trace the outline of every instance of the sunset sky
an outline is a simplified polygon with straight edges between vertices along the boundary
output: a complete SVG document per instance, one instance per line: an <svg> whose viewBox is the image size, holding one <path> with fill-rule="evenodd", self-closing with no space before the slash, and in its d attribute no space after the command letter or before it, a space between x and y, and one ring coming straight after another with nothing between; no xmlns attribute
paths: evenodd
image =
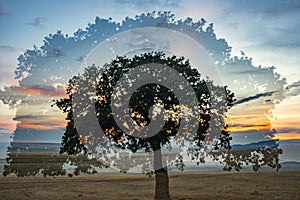
<svg viewBox="0 0 300 200"><path fill-rule="evenodd" d="M296 0L288 1L262 1L258 0L250 1L226 0L207 1L197 0L147 0L143 1L133 0L101 0L79 1L66 0L62 1L8 0L0 0L0 90L7 86L17 86L9 89L5 95L15 92L28 97L26 107L11 109L0 101L0 142L9 140L17 125L18 133L14 139L19 141L60 142L61 136L66 123L63 114L57 109L49 107L52 99L56 99L64 96L64 86L59 84L53 85L42 84L43 76L33 78L25 82L31 87L19 87L14 72L18 63L17 58L28 49L34 49L34 45L38 47L43 45L45 37L59 30L64 34L71 36L80 28L85 29L89 23L94 23L96 16L107 19L111 17L115 22L121 22L126 16L133 17L142 13L157 11L170 11L175 14L176 19L184 19L189 16L196 21L203 18L209 23L213 23L217 38L224 38L232 49L231 56L241 56L241 50L247 56L252 58L252 66L275 67L274 71L280 75L280 79L285 78L286 82L284 91L274 91L271 86L260 84L269 78L264 76L265 71L250 72L250 75L258 79L258 90L251 90L240 84L243 80L243 74L248 77L242 69L231 74L227 68L225 72L220 72L223 79L237 95L238 102L228 113L228 123L233 134L234 143L249 143L270 138L270 131L274 134L273 139L284 141L284 148L289 152L283 159L300 161L300 157L296 152L300 150L300 30L300 2ZM58 61L75 67L71 70L75 75L81 65L75 60L66 55L64 61ZM82 52L79 48L71 51L78 60L90 52ZM277 99L277 95L281 95L281 101L277 103L270 103L272 98ZM58 77L59 71L56 75L44 73L44 76L53 75L52 80ZM61 54L65 52L53 51L54 56ZM289 146L287 141L292 141L293 145ZM32 84L36 80L40 85Z"/></svg>

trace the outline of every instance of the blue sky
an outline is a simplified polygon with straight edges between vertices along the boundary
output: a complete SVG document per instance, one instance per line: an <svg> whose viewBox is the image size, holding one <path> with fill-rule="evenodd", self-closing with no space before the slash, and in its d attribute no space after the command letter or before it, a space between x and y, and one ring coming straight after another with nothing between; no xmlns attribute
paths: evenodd
<svg viewBox="0 0 300 200"><path fill-rule="evenodd" d="M300 1L261 1L257 0L251 1L245 1L229 0L225 1L169 0L142 1L118 0L113 1L105 0L74 1L68 0L60 1L56 0L42 1L29 0L25 2L20 0L0 0L0 55L0 88L17 84L14 73L18 63L17 57L28 49L33 49L33 45L40 47L43 43L44 37L54 33L58 30L62 30L63 34L73 35L79 28L83 29L90 23L94 23L96 16L103 18L111 18L117 22L121 22L126 16L133 17L143 12L162 11L171 11L175 14L177 19L184 19L189 16L195 20L203 18L209 23L214 23L214 29L218 38L225 38L232 48L232 56L241 55L240 51L244 51L248 57L252 57L253 66L276 66L275 71L288 80L286 86L295 86L289 91L284 94L286 98L281 103L268 108L267 112L272 111L274 116L267 122L281 134L294 134L293 139L299 139L300 129L298 123L300 116L300 97L299 93L300 67L300 33ZM3 124L0 136L0 140L7 141L17 122L13 120L15 110L9 110L6 105L0 104L1 109L0 120ZM232 111L233 119L245 118L245 114L241 117L237 110L247 109L247 105L240 105ZM55 131L48 130L44 133L52 136ZM50 116L57 115L57 111L51 111ZM267 111L262 109L262 115ZM60 121L54 124L58 126ZM41 140L41 136L36 140Z"/></svg>
<svg viewBox="0 0 300 200"><path fill-rule="evenodd" d="M116 21L120 21L126 16L134 16L142 12L151 12L154 10L170 10L175 14L177 18L186 18L188 15L194 19L199 19L203 17L208 21L215 24L215 31L220 38L224 37L233 48L233 53L239 54L240 50L245 51L248 56L252 57L255 64L260 64L263 66L276 66L277 70L282 75L288 78L288 83L297 82L300 75L298 64L300 60L298 57L300 51L299 36L300 23L299 20L299 2L297 1L225 1L181 1L177 0L137 1L116 0L112 1L101 0L79 1L74 2L69 0L59 1L40 1L30 0L25 2L21 1L0 0L0 23L1 27L6 27L1 29L0 48L1 62L1 74L6 74L5 81L8 78L13 79L13 74L11 68L6 66L16 65L16 56L21 52L35 45L40 46L43 42L43 38L49 34L61 30L66 34L72 35L77 29L86 27L89 22L93 22L96 16L106 18L111 17Z"/></svg>

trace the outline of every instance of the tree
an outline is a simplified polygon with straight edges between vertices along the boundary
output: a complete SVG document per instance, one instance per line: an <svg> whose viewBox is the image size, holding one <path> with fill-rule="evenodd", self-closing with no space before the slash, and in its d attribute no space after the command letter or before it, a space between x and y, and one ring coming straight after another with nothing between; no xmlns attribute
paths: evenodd
<svg viewBox="0 0 300 200"><path fill-rule="evenodd" d="M151 167L146 165L153 164L156 180L155 199L170 199L168 183L169 183L167 167L162 162L162 147L174 145L171 141L176 141L175 145L191 147L187 152L178 152L168 158L169 164L173 163L179 169L184 170L183 154L187 153L197 165L205 162L206 157L210 157L214 160L224 164L224 170L241 170L242 166L252 164L253 170L257 171L262 165L267 165L278 170L280 166L278 157L282 152L278 147L278 143L272 140L266 143L255 144L251 149L233 145L231 150L230 141L231 137L224 122L226 111L234 104L234 94L225 87L215 86L212 81L202 79L200 73L191 67L187 60L173 56L169 57L160 52L142 54L132 58L118 57L103 68L92 66L86 68L83 74L70 80L67 91L68 97L55 102L58 107L67 114L68 123L62 143L61 153L65 152L69 154L86 153L93 153L102 138L99 139L96 128L89 117L92 112L96 112L97 120L113 147L117 147L120 151L117 156L109 157L121 171L126 172L131 168L142 164L145 173L151 174ZM122 95L115 96L115 90L121 93L126 93L126 85L121 86L117 84L120 79L133 69L141 65L148 66L148 70L153 70L148 63L154 63L162 67L166 66L177 71L182 74L192 87L197 97L198 105L190 112L194 115L196 109L201 111L196 124L191 123L184 131L188 134L180 134L180 127L184 117L177 112L183 107L178 98L172 90L159 84L146 84L137 88L130 98L129 105L130 117L140 126L148 126L154 118L148 117L151 113L151 107L155 104L161 104L167 114L166 123L157 134L146 137L136 137L121 129L115 118L112 106L114 98L120 99ZM128 163L128 157L121 155L123 149L135 153L142 149L147 153L152 152L154 157L154 163L147 158L143 160L133 159ZM104 148L104 152L96 152L97 158L104 157L114 150ZM73 102L74 96L80 94L80 102L88 102L88 104ZM82 134L77 130L78 126L82 126L88 134ZM217 132L218 138L209 138L212 132ZM76 119L83 123L75 124L74 112L76 109ZM134 85L137 81L133 79L128 80ZM95 108L89 106L89 104L95 104ZM125 111L117 114L125 115ZM185 88L180 85L175 85L180 88ZM120 105L127 103L119 101ZM210 126L213 122L217 126ZM196 127L196 132L191 132ZM223 99L222 94L226 94ZM108 148L112 146L104 146Z"/></svg>
<svg viewBox="0 0 300 200"><path fill-rule="evenodd" d="M224 113L231 107L234 100L234 94L227 89L220 86L214 86L212 81L201 79L200 73L191 67L188 61L181 57L166 57L165 54L158 52L152 52L130 58L122 57L118 57L105 67L100 79L96 81L97 76L101 70L95 66L87 67L81 77L75 77L69 81L69 85L67 91L68 97L57 101L56 104L62 111L67 113L68 124L64 135L61 149L61 153L66 152L70 154L85 152L89 149L84 146L83 142L86 138L78 132L74 124L74 117L73 108L77 106L79 121L83 121L87 129L91 128L88 120L83 119L88 115L87 112L94 112L85 107L72 104L74 93L80 94L93 94L93 90L96 90L95 106L95 110L99 123L109 139L114 145L121 149L131 150L134 153L141 149L145 150L145 152L154 152L154 162L155 170L156 182L155 199L170 199L169 193L167 168L163 167L161 150L163 146L169 145L171 138L176 139L177 144L184 146L187 142L191 145L196 145L202 148L206 145L204 142L205 137L208 133L209 127L211 120L216 120L222 129L212 131L218 131L219 137L217 143L214 139L212 146L215 151L219 148L226 149L230 149L230 142L231 138L224 124ZM197 117L197 124L190 124L189 127L198 126L197 131L189 133L190 130L184 130L187 134L178 134L182 116L178 116L178 110L180 110L180 104L178 99L170 89L158 84L146 84L136 90L130 98L129 108L132 119L140 126L146 126L150 123L149 112L150 108L155 104L160 103L167 113L171 113L165 123L162 129L156 134L152 136L140 138L128 134L118 126L113 116L112 107L113 92L117 83L125 73L140 65L150 64L148 63L154 63L169 67L178 71L189 83L192 87L197 97L198 103L194 109L200 111ZM211 99L219 99L218 106L212 104ZM223 99L220 95L222 90L225 92L227 98ZM119 88L119 91L124 92L125 88ZM88 140L84 143L89 146L90 140ZM96 134L89 131L91 137ZM184 85L176 85L180 88ZM81 87L77 87L79 82ZM212 92L208 88L215 90ZM192 115L196 113L192 110ZM130 80L134 84L134 80Z"/></svg>
<svg viewBox="0 0 300 200"><path fill-rule="evenodd" d="M273 108L276 103L280 102L283 98L285 80L280 78L280 75L276 74L273 67L266 68L256 67L253 65L250 58L244 56L231 58L231 48L224 39L218 39L214 32L212 23L208 25L204 19L195 22L190 18L183 20L176 20L174 14L167 12L140 14L133 18L126 17L121 24L116 23L111 20L96 18L95 23L88 24L85 30L80 29L71 36L65 35L60 31L45 38L44 43L41 47L36 47L32 50L28 50L18 58L19 62L16 72L16 78L19 79L20 86L14 87L7 87L3 93L1 90L1 99L12 107L17 109L17 117L14 119L19 122L15 133L16 139L24 133L24 130L20 128L22 124L27 122L28 116L23 114L28 112L27 106L36 103L45 107L50 106L49 99L54 96L56 90L55 85L61 85L66 83L74 74L74 70L81 65L80 61L97 45L111 36L118 33L136 28L147 27L157 27L166 28L184 33L198 42L208 51L217 67L223 75L224 81L235 94L239 97L244 97L247 95L255 95L260 92L260 88L264 88L266 92L277 91L268 96L268 107L260 114L264 116ZM79 152L86 153L86 146L83 145L85 138L80 138L76 132L74 116L70 109L72 104L72 95L66 100L71 105L65 106L65 101L61 101L61 106L68 114L67 118L69 121L67 130L64 136L61 152L66 152L74 154ZM240 150L230 151L225 151L221 146L217 153L215 153L216 159L220 159L224 163L228 162L233 163L233 157L239 160L234 166L240 166L240 163L252 163L246 157L254 155L246 153L244 157ZM267 158L269 164L272 162L271 166L278 166L278 145L274 145L270 147L256 148L258 153L252 160L259 163L262 161L257 157L272 156ZM131 110L142 113L141 117L135 116L135 122L142 124L146 124L150 122L147 117L148 109L154 103L150 101L144 105L137 105L131 104ZM41 101L36 101L36 97L24 94L19 92L28 89L34 89L43 92L53 91ZM190 153L197 164L203 162L206 155L201 151L195 148ZM69 86L75 86L77 81L86 82L88 80L96 80L87 78L88 72L98 71L96 67L86 70L86 76L74 78ZM219 118L214 115L213 109L208 109L208 114L203 116L208 118L206 122L212 123L213 119L215 124ZM139 98L140 94L145 93L158 87L150 84L148 88L141 88L133 97ZM150 141L138 142L143 149L149 147L149 151L153 151ZM176 166L182 168L184 165L180 156L173 158ZM117 136L110 138L116 145L125 146L120 142L115 140L119 138L122 139L123 134L121 133ZM36 119L41 120L41 116L34 108L29 115L34 115ZM177 106L176 98L171 95L174 102L170 101L166 106L175 103ZM11 154L10 165L14 165L13 159L17 159ZM177 136L175 127L174 133L171 130L171 138ZM207 127L204 119L202 133ZM97 110L106 108L106 106L102 107L97 104ZM121 159L116 161L116 166L123 162ZM229 138L226 135L226 126L223 131L225 138ZM122 170L127 171L131 166L126 166ZM179 123L173 122L167 122L175 126ZM108 129L108 135L115 131ZM267 154L262 153L269 151L275 153ZM239 156L226 156L234 153ZM212 84L212 82L206 81L206 85ZM95 92L96 88L92 88L91 92ZM88 75L93 78L93 72ZM140 163L137 162L132 164L134 166ZM163 137L162 142L168 140ZM197 136L201 139L201 135L194 134ZM159 89L162 91L167 91L167 89ZM144 167L145 171L151 169ZM88 86L84 91L89 91ZM271 130L266 130L268 135ZM25 130L29 133L33 130ZM240 86L247 86L246 89ZM229 159L222 159L223 156ZM222 125L223 120L219 120ZM123 156L122 160L127 160ZM71 88L69 94L72 94ZM265 103L261 97L262 103ZM101 124L101 126L110 126ZM124 62L127 60L122 58ZM101 90L97 90L101 94ZM208 104L204 103L204 107Z"/></svg>

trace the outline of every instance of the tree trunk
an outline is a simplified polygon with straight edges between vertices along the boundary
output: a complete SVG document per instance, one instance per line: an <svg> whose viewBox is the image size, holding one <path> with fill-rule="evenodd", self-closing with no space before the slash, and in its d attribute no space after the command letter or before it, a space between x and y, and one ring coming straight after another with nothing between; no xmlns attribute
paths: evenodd
<svg viewBox="0 0 300 200"><path fill-rule="evenodd" d="M159 150L154 151L154 161L155 177L156 181L155 194L154 200L171 200L171 198L169 194L169 179L168 174L167 167L163 167L162 162L163 164L162 156L160 148Z"/></svg>

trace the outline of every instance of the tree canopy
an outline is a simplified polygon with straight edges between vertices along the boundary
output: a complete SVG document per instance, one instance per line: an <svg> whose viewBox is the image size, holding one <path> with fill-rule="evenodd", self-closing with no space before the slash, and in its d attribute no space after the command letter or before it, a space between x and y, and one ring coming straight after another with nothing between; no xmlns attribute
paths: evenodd
<svg viewBox="0 0 300 200"><path fill-rule="evenodd" d="M111 105L111 101L114 88L118 80L127 72L131 69L137 66L149 63L158 63L167 66L176 70L191 84L197 97L198 103L198 110L202 111L198 118L198 123L192 126L198 126L197 133L188 133L189 130L177 137L177 142L183 141L187 139L193 144L200 146L206 135L207 135L212 113L216 116L213 120L219 121L220 130L213 130L220 133L220 142L214 144L216 149L220 146L229 148L229 135L224 124L224 117L225 113L232 105L234 94L227 89L220 86L214 86L212 81L202 79L200 73L195 69L191 68L189 62L182 57L167 57L162 53L148 53L131 58L122 57L118 57L109 64L105 66L101 78L97 77L101 71L99 67L93 66L86 68L81 77L75 77L69 81L68 93L69 97L56 101L56 105L62 110L68 114L67 120L69 120L63 140L61 152L66 152L70 154L86 151L82 141L83 139L74 127L74 123L72 105L72 91L79 93L88 93L92 94L94 88L96 91L95 107L99 122L101 126L107 135L118 147L129 149L134 152L142 148L148 151L151 149L159 149L160 147L155 146L157 141L161 145L168 144L169 137L176 136L180 122L177 115L170 116L164 126L155 136L147 138L137 138L127 134L117 126L112 115ZM159 84L147 84L138 89L131 97L129 107L132 117L139 125L143 124L148 125L151 120L149 117L149 109L156 103L160 103L168 113L176 113L180 108L179 101L171 90ZM220 98L219 105L211 105L211 98ZM76 88L76 83L84 81L84 88ZM223 99L217 96L221 94L222 89L227 96ZM214 106L225 105L217 110ZM85 113L87 108L82 108L81 113ZM91 83L97 85L88 88ZM208 88L215 90L212 92ZM167 79L173 77L164 77ZM95 80L99 78L98 82L93 80Z"/></svg>
<svg viewBox="0 0 300 200"><path fill-rule="evenodd" d="M163 195L169 196L168 190L167 166L164 166L161 151L165 146L172 149L172 145L188 148L183 151L177 151L171 156L166 156L167 165L174 164L178 169L184 170L184 154L189 156L198 165L208 157L225 165L224 170L234 169L238 171L245 165L252 164L255 172L264 164L276 169L280 168L278 156L281 151L275 143L269 146L261 146L251 149L231 150L230 140L232 139L224 121L227 112L235 101L233 93L225 87L215 86L211 80L202 79L200 72L190 66L189 61L182 57L168 56L160 52L151 52L129 58L119 56L103 67L90 66L86 68L82 74L71 79L67 90L68 97L54 102L63 112L67 113L68 124L62 142L61 153L75 154L82 153L96 153L97 160L106 157L102 159L108 167L111 164L125 172L142 164L143 173L150 173L154 169L156 176L156 195L157 199ZM174 92L162 84L148 83L137 88L128 101L129 103L123 113L113 113L112 108L114 99L120 99L118 107L122 107L126 102L122 101L122 96L128 92L127 85L117 85L118 81L125 75L132 87L142 74L136 74L130 78L126 74L138 66L146 66L142 69L152 74L155 79L155 73L163 73L154 70L149 64L155 64L162 68L175 69L189 83L197 97L197 106L189 110L191 116L199 113L196 124L191 123L183 133L179 131L182 120L185 116L181 115L179 111L184 107ZM132 119L138 126L148 126L152 119L151 107L158 103L166 116L164 125L158 133L145 137L136 137L121 129L114 118L114 114L125 115L128 110ZM91 123L90 112L95 112L101 128L112 145L101 147L101 137L95 133L97 128ZM141 148L146 153L153 153L154 159L153 163L149 158L140 159L136 157L122 157L122 153L129 151L136 154ZM120 150L115 157L111 157L107 160L107 154L112 152L106 147L115 147ZM210 138L210 131L217 132L218 137ZM84 129L89 134L84 134L76 129L80 126ZM80 94L80 101L74 102L74 95ZM186 88L180 84L175 86L186 92ZM165 80L179 77L159 77ZM216 126L210 126L213 119ZM88 104L96 104L92 108ZM95 149L100 146L101 151ZM76 124L75 119L81 122ZM205 140L206 136L210 139ZM87 104L81 102L88 102Z"/></svg>

